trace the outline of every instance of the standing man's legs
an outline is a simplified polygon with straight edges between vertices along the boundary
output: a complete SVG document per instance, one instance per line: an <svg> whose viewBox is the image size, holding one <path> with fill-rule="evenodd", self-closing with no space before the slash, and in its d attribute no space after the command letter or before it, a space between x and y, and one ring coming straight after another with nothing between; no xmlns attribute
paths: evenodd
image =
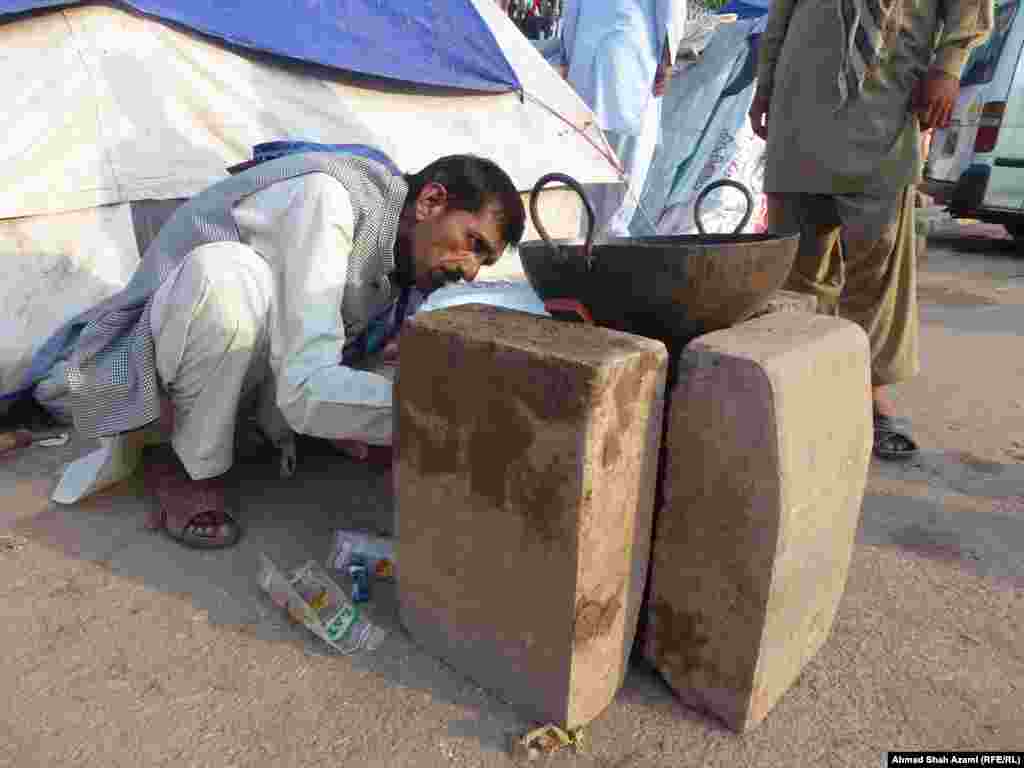
<svg viewBox="0 0 1024 768"><path fill-rule="evenodd" d="M888 459L909 456L917 450L904 425L894 418L893 407L883 388L913 376L919 371L915 247L913 224L913 188L906 188L889 199L850 194L833 196L792 194L771 196L769 230L779 232L800 231L801 244L787 288L817 294L821 311L836 313L860 325L869 337L872 359L872 397L876 419L876 453Z"/></svg>
<svg viewBox="0 0 1024 768"><path fill-rule="evenodd" d="M907 187L890 200L863 196L837 196L839 212L844 221L845 282L840 311L842 315L862 326L870 338L872 357L872 380L875 391L876 410L891 416L891 405L881 390L885 386L909 379L919 373L918 326L914 217L914 188Z"/></svg>
<svg viewBox="0 0 1024 768"><path fill-rule="evenodd" d="M884 388L889 385L911 378L919 372L918 323L914 218L914 187L908 187L889 199L860 196L845 196L837 198L841 215L844 220L844 239L846 243L846 281L840 313L863 326L871 342L873 397L875 420L875 453L882 458L908 458L917 452L917 446L911 437L909 423L895 417L894 407Z"/></svg>
<svg viewBox="0 0 1024 768"><path fill-rule="evenodd" d="M832 196L799 194L769 194L767 228L769 232L782 233L800 232L800 238L797 255L785 287L790 290L814 294L818 300L819 311L824 314L837 314L843 286L843 265L840 240L841 220Z"/></svg>
<svg viewBox="0 0 1024 768"><path fill-rule="evenodd" d="M153 300L152 321L158 375L173 409L172 446L187 475L175 467L161 466L151 472L164 524L172 535L195 546L226 546L238 539L238 525L226 511L220 477L232 466L236 418L242 396L260 383L265 373L269 342L268 319L274 290L270 267L251 249L239 243L211 243L194 250L158 291Z"/></svg>

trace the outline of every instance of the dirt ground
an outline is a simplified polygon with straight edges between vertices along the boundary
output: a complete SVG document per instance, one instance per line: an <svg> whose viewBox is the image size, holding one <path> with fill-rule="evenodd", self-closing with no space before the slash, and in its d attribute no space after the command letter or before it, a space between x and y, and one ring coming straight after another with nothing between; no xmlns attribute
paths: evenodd
<svg viewBox="0 0 1024 768"><path fill-rule="evenodd" d="M47 500L63 465L93 446L75 440L62 448L34 447L0 462L0 691L0 766L362 766L507 766L506 738L530 727L507 706L416 647L397 625L394 590L377 585L372 608L375 618L393 632L377 652L345 657L329 654L303 630L292 626L259 593L255 580L259 551L288 566L327 555L330 531L340 526L392 526L388 474L352 464L305 445L298 477L281 481L269 456L252 456L232 472L248 532L238 549L221 553L187 551L141 526L148 502L137 480L73 508ZM741 737L679 704L653 670L637 662L613 705L589 727L586 754L562 753L541 764L625 768L629 766L875 766L893 749L1024 749L1024 263L1011 240L990 238L991 229L946 224L933 236L920 278L923 374L893 392L902 410L913 419L923 454L906 466L873 464L847 589L830 640L760 727Z"/></svg>

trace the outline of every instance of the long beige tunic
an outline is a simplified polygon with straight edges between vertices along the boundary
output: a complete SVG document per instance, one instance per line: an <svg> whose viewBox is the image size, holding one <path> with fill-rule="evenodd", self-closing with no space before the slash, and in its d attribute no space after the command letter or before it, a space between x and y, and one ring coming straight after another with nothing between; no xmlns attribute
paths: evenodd
<svg viewBox="0 0 1024 768"><path fill-rule="evenodd" d="M759 52L758 95L770 97L766 159L765 192L784 193L895 195L902 187L920 182L921 167L919 123L910 110L913 88L930 66L958 78L971 48L986 39L993 25L993 0L895 0L902 5L902 26L884 57L878 76L866 79L862 95L837 111L840 98L837 82L843 46L838 0L773 0Z"/></svg>

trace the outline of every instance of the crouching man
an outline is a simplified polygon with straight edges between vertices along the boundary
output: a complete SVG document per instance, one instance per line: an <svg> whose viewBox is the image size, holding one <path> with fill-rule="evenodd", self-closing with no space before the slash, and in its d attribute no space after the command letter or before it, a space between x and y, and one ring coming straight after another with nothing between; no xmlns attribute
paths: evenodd
<svg viewBox="0 0 1024 768"><path fill-rule="evenodd" d="M261 163L209 188L176 211L150 246L127 288L63 326L36 356L52 361L49 374L35 386L36 400L56 411L67 409L82 436L107 438L108 453L122 463L118 470L106 470L107 485L135 469L142 457L140 434L163 422L174 450L161 457L145 456L146 484L156 495L160 517L152 522L186 545L213 548L235 544L241 527L226 507L222 477L232 465L236 421L242 404L255 398L261 429L277 443L294 432L329 439L355 455L366 446L389 446L392 441L392 381L379 370L366 370L362 363L394 337L416 294L426 295L444 284L475 278L481 266L492 264L522 237L526 215L519 194L508 176L495 163L472 156L445 156L413 175L403 176L368 158L305 152Z"/></svg>

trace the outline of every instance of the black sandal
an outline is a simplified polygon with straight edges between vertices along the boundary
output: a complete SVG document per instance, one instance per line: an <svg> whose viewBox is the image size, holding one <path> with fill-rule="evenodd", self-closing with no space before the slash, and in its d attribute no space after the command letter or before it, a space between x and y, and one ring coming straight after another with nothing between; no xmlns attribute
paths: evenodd
<svg viewBox="0 0 1024 768"><path fill-rule="evenodd" d="M874 437L873 442L873 452L879 458L885 460L905 460L911 458L917 454L919 449L916 443L910 436L910 420L885 415L875 412L873 416Z"/></svg>

